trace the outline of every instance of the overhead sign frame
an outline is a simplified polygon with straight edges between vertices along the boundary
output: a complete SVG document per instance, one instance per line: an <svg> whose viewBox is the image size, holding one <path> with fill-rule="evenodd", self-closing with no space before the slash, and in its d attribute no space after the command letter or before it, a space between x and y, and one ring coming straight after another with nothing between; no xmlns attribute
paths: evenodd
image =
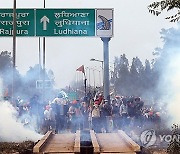
<svg viewBox="0 0 180 154"><path fill-rule="evenodd" d="M42 9L16 9L16 14L17 22L16 20L17 28L17 36L26 36L30 37L34 36L41 37L113 37L113 33L114 19L113 14L114 10L111 8L103 8L94 9L90 8L84 9L83 8L77 9L62 9L54 8L52 9L46 8ZM13 9L0 9L0 37L12 36L13 32Z"/></svg>

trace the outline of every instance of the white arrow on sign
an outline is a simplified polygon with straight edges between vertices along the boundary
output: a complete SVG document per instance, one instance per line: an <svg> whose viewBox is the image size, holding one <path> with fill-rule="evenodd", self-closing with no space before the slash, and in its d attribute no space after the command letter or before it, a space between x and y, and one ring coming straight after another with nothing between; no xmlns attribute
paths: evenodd
<svg viewBox="0 0 180 154"><path fill-rule="evenodd" d="M40 21L42 24L43 22L43 30L47 30L47 23L49 23L49 18L48 18L45 16L43 16Z"/></svg>

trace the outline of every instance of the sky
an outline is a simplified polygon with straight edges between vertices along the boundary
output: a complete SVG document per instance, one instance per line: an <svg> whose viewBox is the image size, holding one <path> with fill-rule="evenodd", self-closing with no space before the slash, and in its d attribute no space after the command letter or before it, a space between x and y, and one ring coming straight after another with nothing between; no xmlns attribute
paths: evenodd
<svg viewBox="0 0 180 154"><path fill-rule="evenodd" d="M168 14L164 13L158 17L157 17L149 13L147 7L153 0L82 0L46 0L46 8L114 8L114 34L109 43L109 57L110 65L112 65L115 56L119 57L122 53L126 54L127 58L130 60L134 57L138 56L144 64L145 59L153 59L152 53L156 47L160 47L164 44L160 38L160 32L162 28L176 27L175 23L171 23L163 18ZM92 58L103 60L103 43L99 37L46 37L46 70L50 69L54 72L56 85L57 88L62 88L69 85L72 80L76 80L77 73L76 69L82 65L89 68L94 68L97 70L101 71L101 63L89 61ZM39 37L17 37L16 67L23 76L29 68L29 67L39 63L38 53L39 47L38 43ZM43 8L43 0L17 0L17 8ZM12 41L12 37L0 37L0 51L12 51L13 46ZM0 8L13 8L13 0L0 0ZM96 71L96 78L98 78L98 71Z"/></svg>

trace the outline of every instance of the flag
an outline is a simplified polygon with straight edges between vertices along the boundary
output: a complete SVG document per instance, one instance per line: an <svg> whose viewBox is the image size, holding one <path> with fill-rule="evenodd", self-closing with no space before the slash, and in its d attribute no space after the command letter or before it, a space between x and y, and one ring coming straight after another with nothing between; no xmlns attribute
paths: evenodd
<svg viewBox="0 0 180 154"><path fill-rule="evenodd" d="M77 70L76 68L76 71L80 71L85 74L84 65L80 66Z"/></svg>

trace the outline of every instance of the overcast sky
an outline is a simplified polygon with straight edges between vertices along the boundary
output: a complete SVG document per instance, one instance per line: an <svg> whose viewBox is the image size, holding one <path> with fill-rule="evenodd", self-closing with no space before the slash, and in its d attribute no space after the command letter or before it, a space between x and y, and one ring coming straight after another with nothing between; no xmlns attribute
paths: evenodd
<svg viewBox="0 0 180 154"><path fill-rule="evenodd" d="M110 57L110 62L113 62L114 57L125 53L129 60L136 56L138 56L142 60L143 64L146 58L150 60L153 58L152 53L156 47L160 47L164 44L160 38L160 32L162 28L169 28L176 25L164 19L165 13L158 17L154 16L148 12L147 6L153 1L151 0L46 0L46 8L114 8L114 36L111 40L109 45ZM70 84L71 80L75 80L76 70L79 66L84 65L87 67L95 67L100 70L100 63L96 62L91 62L90 59L93 58L101 60L103 59L103 46L101 39L96 37L81 37L83 38L75 37L54 37L56 38L50 37L52 38L46 38L46 69L52 69L55 75L55 80L58 87L63 87ZM16 65L18 70L23 74L28 70L30 66L33 66L38 63L38 37L17 37L17 54ZM17 8L43 8L43 0L17 0ZM8 50L12 52L12 38L7 38L0 37L0 51ZM0 0L0 8L13 8L13 0Z"/></svg>

